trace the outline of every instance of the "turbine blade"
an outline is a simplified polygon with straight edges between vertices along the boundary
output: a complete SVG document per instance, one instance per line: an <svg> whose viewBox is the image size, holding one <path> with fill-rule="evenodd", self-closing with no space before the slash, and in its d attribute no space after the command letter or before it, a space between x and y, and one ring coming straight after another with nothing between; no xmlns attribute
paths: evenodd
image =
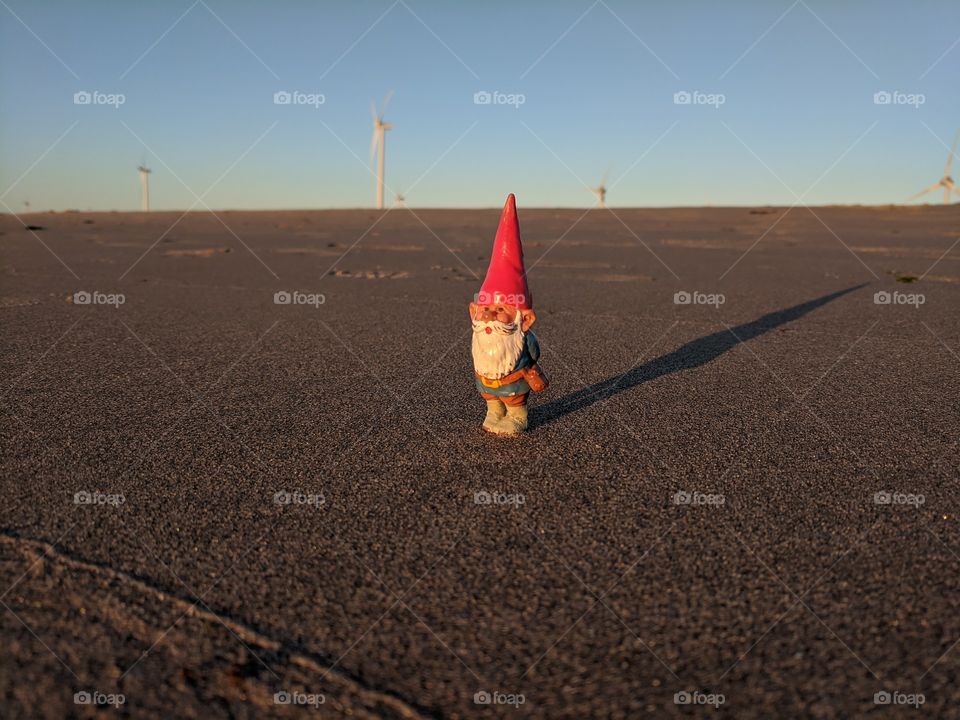
<svg viewBox="0 0 960 720"><path fill-rule="evenodd" d="M939 182L925 189L918 193L905 200L904 202L909 202L920 197L930 193L942 186Z"/></svg>
<svg viewBox="0 0 960 720"><path fill-rule="evenodd" d="M371 111L371 115L374 122L376 123L379 118L376 109L375 103L372 99L370 105Z"/></svg>
<svg viewBox="0 0 960 720"><path fill-rule="evenodd" d="M391 89L386 96L384 100L380 115L382 117L385 113L388 105L394 93Z"/></svg>
<svg viewBox="0 0 960 720"><path fill-rule="evenodd" d="M944 177L949 176L952 163L953 159L955 155L958 143L958 140L960 140L960 130L958 130L951 150L948 156L945 167L944 172Z"/></svg>

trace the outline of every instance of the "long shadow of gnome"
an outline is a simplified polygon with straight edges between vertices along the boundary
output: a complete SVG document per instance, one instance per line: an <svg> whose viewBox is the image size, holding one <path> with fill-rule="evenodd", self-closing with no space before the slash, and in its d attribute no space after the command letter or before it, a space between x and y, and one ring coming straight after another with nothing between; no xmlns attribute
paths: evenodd
<svg viewBox="0 0 960 720"><path fill-rule="evenodd" d="M546 425L567 414L581 410L644 383L672 373L703 366L742 342L746 342L789 322L796 320L810 312L849 293L864 287L868 283L863 283L781 310L769 313L753 321L696 339L667 354L634 367L627 371L588 386L536 408L531 419L536 426Z"/></svg>

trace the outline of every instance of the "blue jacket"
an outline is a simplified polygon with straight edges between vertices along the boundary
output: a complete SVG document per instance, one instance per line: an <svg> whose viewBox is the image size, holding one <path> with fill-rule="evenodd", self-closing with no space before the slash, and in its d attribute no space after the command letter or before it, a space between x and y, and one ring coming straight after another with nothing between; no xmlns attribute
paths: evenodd
<svg viewBox="0 0 960 720"><path fill-rule="evenodd" d="M525 378L521 377L520 379L510 384L495 388L485 386L479 378L475 378L475 383L479 392L501 397L507 397L530 392L530 388ZM529 330L525 335L525 342L524 347L511 373L532 365L536 363L540 356L540 349L536 336Z"/></svg>

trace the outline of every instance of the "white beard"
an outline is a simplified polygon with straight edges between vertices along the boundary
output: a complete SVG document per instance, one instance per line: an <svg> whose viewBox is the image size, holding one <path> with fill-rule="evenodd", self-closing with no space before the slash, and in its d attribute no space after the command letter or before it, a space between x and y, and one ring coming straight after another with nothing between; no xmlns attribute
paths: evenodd
<svg viewBox="0 0 960 720"><path fill-rule="evenodd" d="M522 317L518 311L515 321L509 324L496 321L483 322L473 321L472 353L475 371L482 376L491 379L498 379L512 373L524 347L524 333L520 328ZM486 332L487 327L492 329L491 334Z"/></svg>

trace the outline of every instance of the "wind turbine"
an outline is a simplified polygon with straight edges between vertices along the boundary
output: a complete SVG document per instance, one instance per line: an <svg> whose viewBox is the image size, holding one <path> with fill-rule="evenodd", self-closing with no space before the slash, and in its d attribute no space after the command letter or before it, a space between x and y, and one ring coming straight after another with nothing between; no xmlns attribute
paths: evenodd
<svg viewBox="0 0 960 720"><path fill-rule="evenodd" d="M149 191L148 176L152 171L143 164L138 167L141 182L142 196L142 211L149 212L150 208L149 201Z"/></svg>
<svg viewBox="0 0 960 720"><path fill-rule="evenodd" d="M396 208L405 208L405 198L403 194L399 192L395 192L393 207Z"/></svg>
<svg viewBox="0 0 960 720"><path fill-rule="evenodd" d="M603 176L599 185L595 188L589 188L598 198L598 208L606 208L605 198L607 190L606 186L606 182L609 170L603 174Z"/></svg>
<svg viewBox="0 0 960 720"><path fill-rule="evenodd" d="M960 197L960 190L957 189L955 182L950 175L950 171L960 137L960 130L958 130L951 150L946 162L944 169L944 176L935 184L907 199L905 202L909 202L922 196L932 192L942 187L944 191L943 202L949 204L951 192L956 193Z"/></svg>
<svg viewBox="0 0 960 720"><path fill-rule="evenodd" d="M378 114L374 101L371 101L371 108L374 124L370 150L370 162L373 161L374 152L378 150L376 200L376 209L383 209L384 179L385 133L393 128L392 124L383 121L383 116L394 91L390 91L385 98L381 109Z"/></svg>

